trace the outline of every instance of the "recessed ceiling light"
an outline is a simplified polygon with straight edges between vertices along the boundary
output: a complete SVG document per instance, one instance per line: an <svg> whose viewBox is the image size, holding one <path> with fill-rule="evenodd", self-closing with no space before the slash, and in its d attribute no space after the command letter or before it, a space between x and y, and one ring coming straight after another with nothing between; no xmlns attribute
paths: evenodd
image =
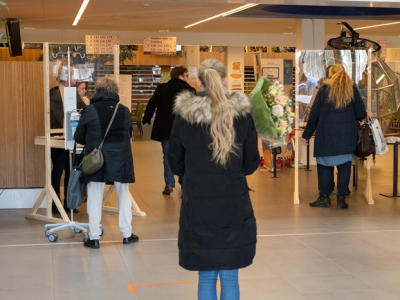
<svg viewBox="0 0 400 300"><path fill-rule="evenodd" d="M393 22L389 23L386 23L375 25L368 26L356 28L353 29L355 30L359 30L373 28L377 27L386 26L392 25L399 24L400 22Z"/></svg>
<svg viewBox="0 0 400 300"><path fill-rule="evenodd" d="M22 29L29 30L33 30L37 28L33 27L25 27Z"/></svg>
<svg viewBox="0 0 400 300"><path fill-rule="evenodd" d="M225 17L240 11L253 7L258 5L259 4L249 3L245 5L244 5L232 10L216 15L194 23L186 26L184 27L185 29L196 25L219 17Z"/></svg>
<svg viewBox="0 0 400 300"><path fill-rule="evenodd" d="M166 29L164 30L158 30L158 32L168 32L170 31Z"/></svg>
<svg viewBox="0 0 400 300"><path fill-rule="evenodd" d="M90 0L83 0L83 1L79 10L72 25L75 26L77 25L84 11Z"/></svg>

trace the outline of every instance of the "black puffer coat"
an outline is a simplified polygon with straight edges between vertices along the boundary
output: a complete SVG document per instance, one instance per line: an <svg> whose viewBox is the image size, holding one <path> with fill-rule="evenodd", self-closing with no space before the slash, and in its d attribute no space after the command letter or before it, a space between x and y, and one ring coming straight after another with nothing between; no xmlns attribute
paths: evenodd
<svg viewBox="0 0 400 300"><path fill-rule="evenodd" d="M195 94L196 90L185 81L178 78L174 78L165 83L158 85L153 95L147 104L143 119L143 124L152 122L150 121L156 110L156 114L151 134L151 139L157 141L168 140L170 135L174 119L173 108L176 95L184 90L187 90Z"/></svg>
<svg viewBox="0 0 400 300"><path fill-rule="evenodd" d="M212 140L208 133L211 116L210 101L207 97L197 96L184 92L177 97L174 111L177 115L171 132L168 157L171 169L177 175L185 175L180 218L180 225L178 241L179 251L179 263L184 269L195 270L236 269L245 267L251 264L255 254L256 244L256 224L246 179L246 175L253 173L258 167L260 159L257 144L257 135L253 120L250 114L251 109L249 99L243 94L233 94L230 99L235 113L234 127L236 132L236 142L239 146L238 156L232 155L230 160L225 169L211 161L212 153L208 146Z"/></svg>
<svg viewBox="0 0 400 300"><path fill-rule="evenodd" d="M316 130L314 148L314 157L318 157L333 156L345 154L351 154L355 152L357 143L357 127L358 121L363 119L366 115L365 106L359 92L355 86L353 88L354 95L352 101L345 107L339 109L335 109L334 104L328 101L329 97L329 85L323 85L319 90L314 101L306 127L302 135L303 138L309 140Z"/></svg>
<svg viewBox="0 0 400 300"><path fill-rule="evenodd" d="M133 160L131 149L131 138L132 126L129 109L123 105L120 104L113 122L107 135L102 150L104 158L104 165L99 171L92 175L88 175L84 174L84 182L112 182L131 183L135 181L134 177ZM90 153L94 148L99 147L113 113L116 105L119 101L119 97L117 93L111 92L98 92L91 100L91 105L84 108L75 133L75 139L77 143L85 145L85 153Z"/></svg>

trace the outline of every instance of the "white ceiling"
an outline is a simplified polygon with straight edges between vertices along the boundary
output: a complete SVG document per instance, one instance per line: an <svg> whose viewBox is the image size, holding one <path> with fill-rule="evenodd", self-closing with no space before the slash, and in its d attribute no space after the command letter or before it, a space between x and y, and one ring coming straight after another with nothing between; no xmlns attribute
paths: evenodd
<svg viewBox="0 0 400 300"><path fill-rule="evenodd" d="M86 31L88 35L93 30L153 32L158 34L158 30L167 30L171 32L200 33L256 33L279 34L291 32L296 33L296 19L268 18L236 18L228 17L215 19L187 29L183 29L184 26L240 6L251 1L218 0L214 1L209 0L193 1L110 0L91 0L78 25L72 27L72 23L83 0L5 0L11 10L1 9L0 14L7 18L16 18L21 20L21 31L31 28L39 32L43 30L69 30ZM333 0L329 1L319 0L266 0L255 2L260 4L324 5L347 6L393 7L400 8L400 1L389 0L377 1L366 1L362 0L348 1ZM338 23L345 21L353 28L395 21L372 20L326 19L325 24L325 35L339 36L340 28ZM400 32L400 24L359 31L360 36L366 37L370 35L377 36L398 36Z"/></svg>

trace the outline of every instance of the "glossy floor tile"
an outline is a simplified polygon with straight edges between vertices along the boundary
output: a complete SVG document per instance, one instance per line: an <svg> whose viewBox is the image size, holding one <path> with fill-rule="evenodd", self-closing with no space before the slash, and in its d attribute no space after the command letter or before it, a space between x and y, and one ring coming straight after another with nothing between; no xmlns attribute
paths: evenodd
<svg viewBox="0 0 400 300"><path fill-rule="evenodd" d="M385 300L400 299L400 198L386 198L379 193L393 193L393 150L390 146L390 151L382 157L377 157L376 166L371 167L374 204L369 206L363 196L365 186L365 165L360 165L357 190L350 184L351 195L346 198L351 208L341 211L335 210L336 198L332 195L332 208L310 208L308 204L318 197L316 166L311 166L311 171L299 170L300 205L293 205L294 169L285 167L278 172L279 178L271 178L271 173L262 168L248 178L249 186L254 190L251 195L257 220L258 232L257 252L253 265L239 271L242 300ZM98 250L83 248L82 235L70 229L58 232L58 241L52 244L44 234L45 222L24 217L32 209L16 209L0 210L0 300L65 300L69 299L124 300L197 300L197 273L184 270L178 264L177 237L181 190L178 186L169 197L161 194L164 185L161 147L159 143L149 140L150 126L144 126L144 136L140 136L136 127L133 149L136 183L131 185L131 193L141 210L146 213L145 217L133 217L133 231L141 238L137 244L123 245L118 226L118 214L111 212L103 211L102 225L105 231ZM74 221L88 222L85 203L79 208L80 213L74 215ZM107 205L116 207L115 192L107 200Z"/></svg>

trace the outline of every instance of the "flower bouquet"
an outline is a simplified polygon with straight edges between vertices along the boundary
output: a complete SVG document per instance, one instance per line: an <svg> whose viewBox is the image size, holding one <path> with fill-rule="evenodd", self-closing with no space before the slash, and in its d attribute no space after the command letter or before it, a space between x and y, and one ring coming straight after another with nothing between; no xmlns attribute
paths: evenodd
<svg viewBox="0 0 400 300"><path fill-rule="evenodd" d="M275 140L274 142L286 143L285 141L292 131L292 125L294 121L294 114L290 105L291 100L283 91L283 85L277 82L274 84L265 77L261 77L250 95L250 99L252 107L252 112L253 118L257 126L258 130L262 132L267 140Z"/></svg>

